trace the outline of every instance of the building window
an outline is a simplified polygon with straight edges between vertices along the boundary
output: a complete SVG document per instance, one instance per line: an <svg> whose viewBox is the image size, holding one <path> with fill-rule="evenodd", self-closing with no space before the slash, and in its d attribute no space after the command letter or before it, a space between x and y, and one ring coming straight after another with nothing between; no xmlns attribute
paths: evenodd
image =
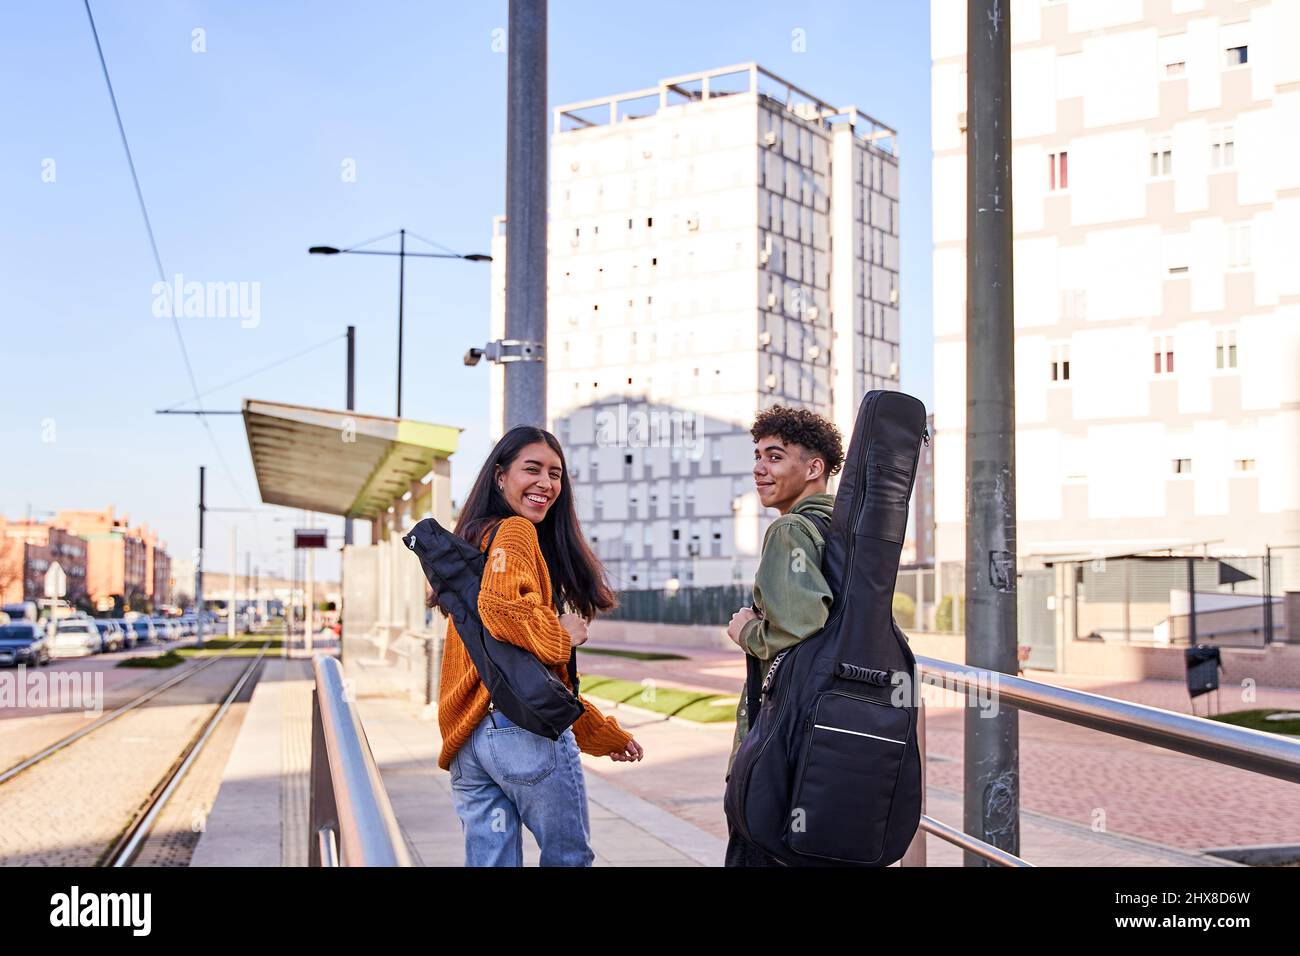
<svg viewBox="0 0 1300 956"><path fill-rule="evenodd" d="M1167 135L1153 140L1150 154L1149 177L1154 178L1160 178L1172 176L1172 158L1171 139Z"/></svg>
<svg viewBox="0 0 1300 956"><path fill-rule="evenodd" d="M1174 474L1191 474L1191 460L1187 458L1172 459L1172 470Z"/></svg>
<svg viewBox="0 0 1300 956"><path fill-rule="evenodd" d="M1069 381L1071 376L1070 363L1070 346L1066 344L1052 346L1051 354L1051 380L1055 382L1060 381Z"/></svg>
<svg viewBox="0 0 1300 956"><path fill-rule="evenodd" d="M1165 64L1166 76L1180 76L1185 74L1186 68L1186 64L1184 60L1180 60Z"/></svg>
<svg viewBox="0 0 1300 956"><path fill-rule="evenodd" d="M1158 375L1172 373L1174 369L1174 341L1172 336L1158 336L1154 338L1153 357L1154 373Z"/></svg>
<svg viewBox="0 0 1300 956"><path fill-rule="evenodd" d="M1235 223L1227 226L1227 266L1231 269L1238 269L1250 267L1251 262L1251 228L1249 223Z"/></svg>
<svg viewBox="0 0 1300 956"><path fill-rule="evenodd" d="M1216 369L1237 369L1237 347L1235 330L1224 330L1216 332Z"/></svg>
<svg viewBox="0 0 1300 956"><path fill-rule="evenodd" d="M1255 459L1236 459L1234 462L1234 470L1238 472L1251 472L1255 471Z"/></svg>
<svg viewBox="0 0 1300 956"><path fill-rule="evenodd" d="M1248 47L1244 45L1240 46L1232 47L1225 49L1225 66L1232 67L1246 64L1248 61Z"/></svg>
<svg viewBox="0 0 1300 956"><path fill-rule="evenodd" d="M1211 130L1211 167L1217 169L1225 169L1234 166L1235 144L1234 139L1235 135L1233 126L1225 125Z"/></svg>
<svg viewBox="0 0 1300 956"><path fill-rule="evenodd" d="M674 542L680 540L680 529L674 528L671 533L671 538Z"/></svg>
<svg viewBox="0 0 1300 956"><path fill-rule="evenodd" d="M1049 191L1064 190L1068 188L1068 153L1064 151L1048 154L1049 166Z"/></svg>

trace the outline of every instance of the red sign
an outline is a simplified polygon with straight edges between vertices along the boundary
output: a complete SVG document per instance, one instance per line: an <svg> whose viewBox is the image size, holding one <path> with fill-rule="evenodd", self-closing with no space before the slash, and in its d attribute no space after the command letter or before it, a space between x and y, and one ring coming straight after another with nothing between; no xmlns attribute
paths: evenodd
<svg viewBox="0 0 1300 956"><path fill-rule="evenodd" d="M323 549L327 547L327 531L323 529L295 529L294 534L294 549Z"/></svg>

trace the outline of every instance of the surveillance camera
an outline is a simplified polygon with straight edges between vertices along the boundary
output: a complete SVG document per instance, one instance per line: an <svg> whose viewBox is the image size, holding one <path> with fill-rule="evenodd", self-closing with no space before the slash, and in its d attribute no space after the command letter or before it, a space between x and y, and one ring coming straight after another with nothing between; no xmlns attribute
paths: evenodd
<svg viewBox="0 0 1300 956"><path fill-rule="evenodd" d="M465 354L463 361L466 366L476 366L483 355L483 350L478 348L470 348Z"/></svg>

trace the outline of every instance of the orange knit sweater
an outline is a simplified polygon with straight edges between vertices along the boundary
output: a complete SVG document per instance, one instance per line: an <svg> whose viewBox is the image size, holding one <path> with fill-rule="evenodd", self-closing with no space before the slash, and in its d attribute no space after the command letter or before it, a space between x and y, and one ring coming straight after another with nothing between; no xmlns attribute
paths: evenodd
<svg viewBox="0 0 1300 956"><path fill-rule="evenodd" d="M523 647L548 666L570 687L567 665L570 655L569 635L560 624L554 604L550 577L533 523L520 515L502 520L482 577L478 608L482 624L494 638ZM488 712L489 696L453 624L449 619L441 673L438 718L443 743L438 765L447 771L454 756ZM584 712L572 727L580 750L598 757L623 750L631 738L612 717L606 717L583 698ZM485 548L490 529L479 544Z"/></svg>

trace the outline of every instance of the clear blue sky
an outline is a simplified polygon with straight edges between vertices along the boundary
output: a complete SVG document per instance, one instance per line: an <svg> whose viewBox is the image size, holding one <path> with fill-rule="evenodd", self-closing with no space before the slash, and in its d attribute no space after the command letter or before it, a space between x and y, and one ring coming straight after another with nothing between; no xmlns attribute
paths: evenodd
<svg viewBox="0 0 1300 956"><path fill-rule="evenodd" d="M311 244L350 245L403 226L462 252L488 251L491 217L504 211L506 55L493 50L493 31L506 27L507 3L376 2L92 0L93 9L166 269L189 280L261 283L260 325L241 329L238 319L180 319L199 385L203 391L357 326L359 410L391 415L394 398L396 263L384 257L308 257ZM0 297L4 383L0 391L0 511L8 516L111 505L161 530L175 556L195 547L197 467L209 465L209 503L220 507L259 503L240 418L209 418L229 474L196 418L153 415L191 394L170 320L152 315L155 270L81 0L5 5L0 13L0 209ZM660 1L648 12L632 5L556 0L550 6L550 104L651 86L665 76L753 60L833 104L855 104L899 130L902 178L902 386L929 403L932 395L930 258L929 5L922 0L788 3ZM408 416L466 428L453 468L458 498L486 454L487 371L461 365L463 351L488 339L488 266L430 260L407 264L404 410ZM345 394L342 340L272 371L204 397L205 407L235 409L244 396L340 408ZM210 568L226 569L230 523L263 569L285 569L290 512L263 507L261 516L212 515ZM342 163L356 160L356 183L342 182ZM206 53L191 51L195 28L205 30ZM791 48L794 30L804 30L806 51Z"/></svg>

